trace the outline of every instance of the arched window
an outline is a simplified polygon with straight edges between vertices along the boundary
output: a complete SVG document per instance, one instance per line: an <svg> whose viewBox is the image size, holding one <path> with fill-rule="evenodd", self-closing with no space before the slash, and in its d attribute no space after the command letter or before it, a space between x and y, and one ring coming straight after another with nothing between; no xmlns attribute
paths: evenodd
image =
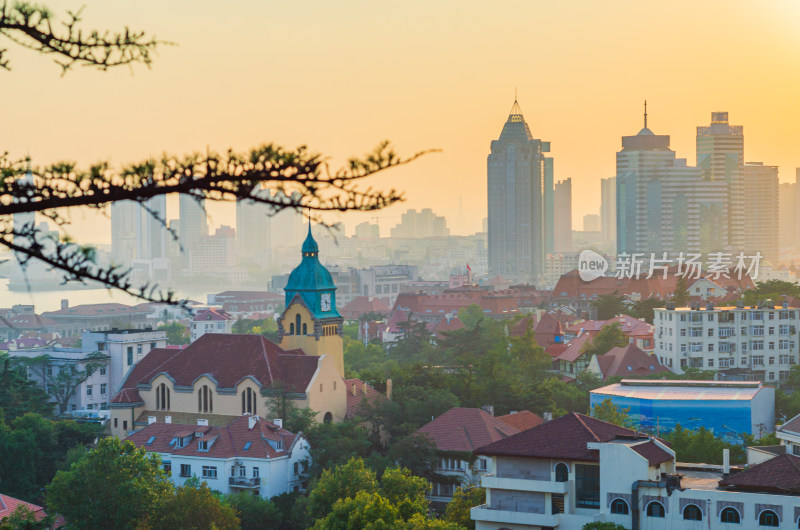
<svg viewBox="0 0 800 530"><path fill-rule="evenodd" d="M328 424L332 423L333 417L331 412L327 412L324 416L323 422L326 424Z"/></svg>
<svg viewBox="0 0 800 530"><path fill-rule="evenodd" d="M302 333L303 335L307 335L307 325L308 324L304 323L302 325Z"/></svg>
<svg viewBox="0 0 800 530"><path fill-rule="evenodd" d="M161 383L156 389L156 410L170 410L170 390L165 383Z"/></svg>
<svg viewBox="0 0 800 530"><path fill-rule="evenodd" d="M198 390L198 412L203 412L208 413L213 412L213 397L212 392L208 386L204 385L203 387Z"/></svg>
<svg viewBox="0 0 800 530"><path fill-rule="evenodd" d="M702 513L699 507L693 504L689 504L684 508L683 513L683 520L689 520L702 521Z"/></svg>
<svg viewBox="0 0 800 530"><path fill-rule="evenodd" d="M301 317L298 313L295 319L295 329L297 334L299 335L301 330Z"/></svg>
<svg viewBox="0 0 800 530"><path fill-rule="evenodd" d="M569 471L567 465L563 463L558 463L555 468L555 478L556 482L567 482L568 478Z"/></svg>
<svg viewBox="0 0 800 530"><path fill-rule="evenodd" d="M665 517L665 510L664 505L657 501L651 501L647 506L646 510L646 514L648 517L663 518Z"/></svg>
<svg viewBox="0 0 800 530"><path fill-rule="evenodd" d="M290 323L289 334L290 335L294 335L295 333L295 327L294 323Z"/></svg>
<svg viewBox="0 0 800 530"><path fill-rule="evenodd" d="M767 527L778 527L780 523L778 516L775 511L769 510L765 510L760 513L759 518L759 525Z"/></svg>
<svg viewBox="0 0 800 530"><path fill-rule="evenodd" d="M257 415L257 401L256 397L257 395L255 391L248 387L241 393L242 403L242 414Z"/></svg>
<svg viewBox="0 0 800 530"><path fill-rule="evenodd" d="M739 512L735 508L729 507L725 507L722 511L720 515L720 522L724 523L741 524L741 518Z"/></svg>
<svg viewBox="0 0 800 530"><path fill-rule="evenodd" d="M629 508L627 502L622 499L614 499L611 504L610 508L611 514L628 515L629 513Z"/></svg>

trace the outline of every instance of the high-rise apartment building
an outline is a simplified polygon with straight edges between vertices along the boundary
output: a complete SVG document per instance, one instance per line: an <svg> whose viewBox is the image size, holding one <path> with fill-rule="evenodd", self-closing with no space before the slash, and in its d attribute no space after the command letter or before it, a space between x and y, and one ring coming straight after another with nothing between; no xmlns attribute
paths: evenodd
<svg viewBox="0 0 800 530"><path fill-rule="evenodd" d="M780 249L800 249L800 168L796 168L795 182L791 183L783 183L779 185L779 245Z"/></svg>
<svg viewBox="0 0 800 530"><path fill-rule="evenodd" d="M242 262L257 263L264 267L270 260L270 249L272 244L271 223L272 219L269 215L270 209L268 205L248 200L241 200L236 202L236 246L237 258Z"/></svg>
<svg viewBox="0 0 800 530"><path fill-rule="evenodd" d="M445 217L436 215L431 209L427 208L418 212L414 209L410 209L402 214L400 223L391 229L391 237L396 238L415 238L438 237L444 237L449 235L449 230L446 225L446 221Z"/></svg>
<svg viewBox="0 0 800 530"><path fill-rule="evenodd" d="M728 242L731 250L736 251L743 249L745 225L744 211L745 201L743 175L742 169L744 161L744 142L743 127L739 125L729 125L728 112L712 112L710 125L697 127L696 145L697 167L701 169L708 180L726 182L728 186Z"/></svg>
<svg viewBox="0 0 800 530"><path fill-rule="evenodd" d="M377 223L373 224L365 221L359 224L355 228L355 237L359 239L380 239L380 227Z"/></svg>
<svg viewBox="0 0 800 530"><path fill-rule="evenodd" d="M774 265L778 265L779 253L779 195L778 166L766 166L759 162L750 162L743 165L744 201L744 239L742 249L748 256L760 252L764 259Z"/></svg>
<svg viewBox="0 0 800 530"><path fill-rule="evenodd" d="M550 151L550 143L534 138L516 99L499 138L491 142L491 151L487 160L488 208L488 258L490 275L500 275L515 281L539 282L543 275L545 250L554 226L545 212L552 192L553 172L552 159L544 155Z"/></svg>
<svg viewBox="0 0 800 530"><path fill-rule="evenodd" d="M610 248L616 248L616 234L617 230L616 221L616 177L601 179L601 209L600 213L601 221L601 237L604 242L610 244Z"/></svg>
<svg viewBox="0 0 800 530"><path fill-rule="evenodd" d="M597 214L587 214L583 216L583 232L602 232L601 228L602 228L601 216Z"/></svg>
<svg viewBox="0 0 800 530"><path fill-rule="evenodd" d="M181 194L179 197L179 226L178 231L180 238L180 243L183 250L183 266L188 268L190 251L195 244L203 237L208 235L208 228L207 213L205 207L205 200L197 200L189 195Z"/></svg>
<svg viewBox="0 0 800 530"><path fill-rule="evenodd" d="M111 204L112 240L112 262L119 265L128 266L134 260L159 260L168 258L167 244L168 234L166 226L166 196L158 196L148 200L142 205L134 201L118 201Z"/></svg>
<svg viewBox="0 0 800 530"><path fill-rule="evenodd" d="M571 178L555 183L554 194L554 239L553 252L572 252L572 193Z"/></svg>

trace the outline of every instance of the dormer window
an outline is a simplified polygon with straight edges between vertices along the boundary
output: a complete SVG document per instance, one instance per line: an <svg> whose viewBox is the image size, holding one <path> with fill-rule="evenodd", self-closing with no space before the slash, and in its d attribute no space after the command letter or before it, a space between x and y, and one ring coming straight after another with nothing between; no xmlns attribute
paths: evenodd
<svg viewBox="0 0 800 530"><path fill-rule="evenodd" d="M249 450L253 442L249 441L245 443L243 450L245 451Z"/></svg>
<svg viewBox="0 0 800 530"><path fill-rule="evenodd" d="M203 440L198 442L198 451L207 452L209 449L209 443L207 440Z"/></svg>
<svg viewBox="0 0 800 530"><path fill-rule="evenodd" d="M146 443L146 445L152 445L156 438L156 436L151 436Z"/></svg>

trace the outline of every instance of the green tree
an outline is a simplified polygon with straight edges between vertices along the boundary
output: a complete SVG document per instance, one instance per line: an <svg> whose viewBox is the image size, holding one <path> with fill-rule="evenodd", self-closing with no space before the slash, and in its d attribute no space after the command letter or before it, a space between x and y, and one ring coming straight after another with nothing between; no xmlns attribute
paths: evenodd
<svg viewBox="0 0 800 530"><path fill-rule="evenodd" d="M458 487L455 492L451 501L447 506L445 512L445 519L469 530L475 530L475 522L471 519L471 515L470 511L472 507L483 505L486 501L486 493L484 488L478 487Z"/></svg>
<svg viewBox="0 0 800 530"><path fill-rule="evenodd" d="M54 364L51 356L46 354L32 358L19 357L18 361L29 370L35 374L39 380L44 382L49 390L49 394L56 400L56 405L61 415L67 410L70 401L81 384L87 380L93 373L101 367L107 365L109 360L108 356L99 352L94 352L86 355L86 360L78 364Z"/></svg>
<svg viewBox="0 0 800 530"><path fill-rule="evenodd" d="M640 300L634 303L631 309L630 314L635 317L644 319L648 323L653 324L654 318L654 309L666 307L664 301L654 297L648 297Z"/></svg>
<svg viewBox="0 0 800 530"><path fill-rule="evenodd" d="M65 471L59 471L47 489L47 506L52 512L62 514L74 527L100 529L132 529L154 511L159 501L173 495L173 486L160 466L158 457L136 448L130 441L122 442L113 436L101 440L96 448Z"/></svg>
<svg viewBox="0 0 800 530"><path fill-rule="evenodd" d="M625 303L625 296L620 296L615 292L611 294L600 295L596 300L592 302L592 306L597 310L597 319L602 320L609 320L620 314L624 314L627 310L627 307Z"/></svg>
<svg viewBox="0 0 800 530"><path fill-rule="evenodd" d="M273 529L280 528L284 516L278 506L272 502L257 495L253 495L246 492L239 492L228 495L225 500L231 507L235 509L239 517L242 530L260 530L264 528L269 528Z"/></svg>
<svg viewBox="0 0 800 530"><path fill-rule="evenodd" d="M184 345L189 344L190 338L189 332L186 326L177 322L159 325L157 329L160 331L165 331L167 336L167 343L170 345Z"/></svg>
<svg viewBox="0 0 800 530"><path fill-rule="evenodd" d="M625 527L621 525L609 522L591 522L583 525L582 530L625 530Z"/></svg>
<svg viewBox="0 0 800 530"><path fill-rule="evenodd" d="M317 520L312 529L316 530L389 530L397 527L395 523L401 520L398 508L382 495L361 490L357 492L354 497L349 497L337 499L329 513L325 516Z"/></svg>
<svg viewBox="0 0 800 530"><path fill-rule="evenodd" d="M12 514L3 518L0 522L0 530L52 530L56 518L52 515L48 515L38 519L36 513L24 505L19 505Z"/></svg>
<svg viewBox="0 0 800 530"><path fill-rule="evenodd" d="M44 392L43 388L34 382L27 379L22 368L12 363L10 357L4 353L0 353L0 418L5 417L6 420L11 421L17 417L27 413L34 413L44 415L50 415L53 411L53 406L48 395Z"/></svg>
<svg viewBox="0 0 800 530"><path fill-rule="evenodd" d="M731 463L744 463L746 459L746 450L742 445L728 443L717 437L710 431L702 427L693 431L686 429L677 424L674 430L662 437L671 444L671 448L676 452L676 460L683 462L722 464L723 449L730 449Z"/></svg>
<svg viewBox="0 0 800 530"><path fill-rule="evenodd" d="M635 429L635 424L629 415L630 408L621 408L614 404L610 398L606 398L601 403L594 406L592 412L592 416L597 419L611 423L623 427L631 429Z"/></svg>
<svg viewBox="0 0 800 530"><path fill-rule="evenodd" d="M325 469L310 491L308 503L308 513L314 519L323 519L331 510L339 499L354 498L358 492L375 493L378 489L378 483L375 472L365 467L363 459L353 458L346 463L329 469Z"/></svg>
<svg viewBox="0 0 800 530"><path fill-rule="evenodd" d="M477 304L471 304L458 310L458 317L467 329L473 329L484 319L485 315L483 309Z"/></svg>
<svg viewBox="0 0 800 530"><path fill-rule="evenodd" d="M317 476L324 470L339 465L343 465L355 459L367 458L373 449L373 445L368 434L357 422L351 421L314 425L306 434L311 446L310 453L312 464L312 475Z"/></svg>
<svg viewBox="0 0 800 530"><path fill-rule="evenodd" d="M676 286L672 296L672 300L676 305L678 307L684 307L688 304L689 298L689 288L688 281L685 275L682 275L677 278L676 282Z"/></svg>
<svg viewBox="0 0 800 530"><path fill-rule="evenodd" d="M745 305L756 305L763 301L768 299L777 302L783 299L784 296L800 296L800 285L790 282L779 280L770 280L758 282L754 289L751 289L744 292L742 297L744 301Z"/></svg>
<svg viewBox="0 0 800 530"><path fill-rule="evenodd" d="M234 508L220 500L208 487L206 483L196 485L188 483L178 488L175 493L159 500L151 514L136 527L142 530L171 530L175 529L190 530L204 530L208 529L227 530L237 530L241 528L239 519Z"/></svg>
<svg viewBox="0 0 800 530"><path fill-rule="evenodd" d="M586 343L583 349L584 354L589 356L594 355L603 355L615 347L625 347L628 343L628 339L624 334L619 323L606 324L591 341Z"/></svg>
<svg viewBox="0 0 800 530"><path fill-rule="evenodd" d="M430 482L421 477L415 476L407 468L388 468L380 479L380 493L398 509L399 516L403 519L408 519L417 514L426 515L428 507L426 496L431 487Z"/></svg>
<svg viewBox="0 0 800 530"><path fill-rule="evenodd" d="M316 412L310 409L297 407L294 402L293 393L282 382L277 382L267 389L268 398L265 402L266 409L265 418L271 421L275 419L282 419L284 428L294 433L310 431L316 422Z"/></svg>

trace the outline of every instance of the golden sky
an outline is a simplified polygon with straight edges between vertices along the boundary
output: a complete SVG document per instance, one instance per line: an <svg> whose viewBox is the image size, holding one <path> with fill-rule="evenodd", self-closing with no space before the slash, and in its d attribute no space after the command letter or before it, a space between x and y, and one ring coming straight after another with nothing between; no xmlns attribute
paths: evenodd
<svg viewBox="0 0 800 530"><path fill-rule="evenodd" d="M152 67L103 73L82 68L63 76L51 61L8 43L13 71L0 73L0 95L4 103L0 127L0 148L22 158L29 150L37 164L60 160L130 162L167 152L180 154L198 150L245 149L269 141L289 147L305 144L337 162L372 149L380 140L391 139L403 154L434 147L444 150L374 180L373 185L405 190L407 202L380 213L385 235L406 207L429 208L447 216L453 233L473 233L486 215L486 157L505 120L517 86L520 105L535 136L552 142L556 179L573 178L573 227L582 228L582 215L599 211L599 178L612 176L621 135L635 134L641 127L642 99L648 99L649 126L656 134L671 134L673 148L693 165L695 126L709 123L711 111L729 111L732 124L745 125L745 159L780 166L781 181L793 180L800 157L800 0L631 2L627 1L374 1L116 1L50 1L54 10L85 5L85 24L113 28L129 25L178 44L161 49ZM85 240L108 241L110 229L97 231L98 223L77 219L74 231ZM213 224L234 224L231 205L211 208ZM344 218L349 227L371 216L356 214ZM459 221L459 198L463 203L463 216Z"/></svg>

